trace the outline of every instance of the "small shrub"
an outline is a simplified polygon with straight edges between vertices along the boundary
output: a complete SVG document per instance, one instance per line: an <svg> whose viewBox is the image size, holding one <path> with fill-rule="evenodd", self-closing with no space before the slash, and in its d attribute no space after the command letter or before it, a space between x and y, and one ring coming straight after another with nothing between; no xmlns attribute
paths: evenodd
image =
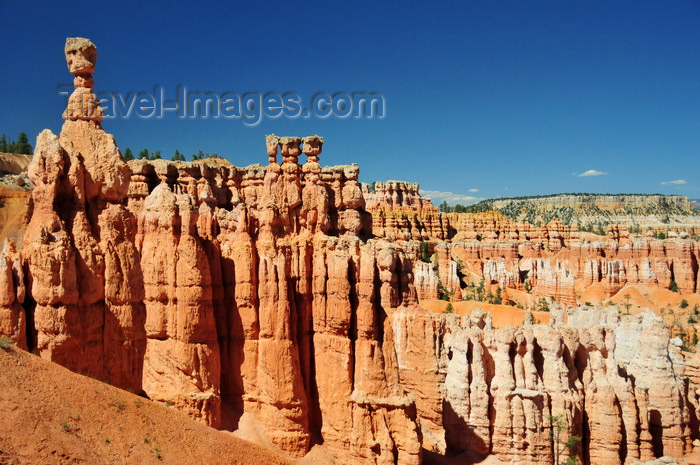
<svg viewBox="0 0 700 465"><path fill-rule="evenodd" d="M493 299L493 303L496 304L501 305L503 301L502 296L502 291L500 287L499 286L496 290L496 293Z"/></svg>
<svg viewBox="0 0 700 465"><path fill-rule="evenodd" d="M423 262L428 263L430 263L429 244L429 243L425 241L421 241L420 244L420 258Z"/></svg>
<svg viewBox="0 0 700 465"><path fill-rule="evenodd" d="M110 405L116 408L118 410L116 411L121 411L125 409L126 406L125 405L124 401L120 399L116 399L118 400L113 401Z"/></svg>
<svg viewBox="0 0 700 465"><path fill-rule="evenodd" d="M65 433L66 432L70 432L71 430L71 429L68 423L64 422L60 424L62 425L61 426Z"/></svg>
<svg viewBox="0 0 700 465"><path fill-rule="evenodd" d="M441 300L449 301L450 299L453 295L453 293L446 288L443 284L439 278L438 280L438 298Z"/></svg>
<svg viewBox="0 0 700 465"><path fill-rule="evenodd" d="M678 292L678 286L674 279L670 282L670 286L669 289L673 292Z"/></svg>
<svg viewBox="0 0 700 465"><path fill-rule="evenodd" d="M444 310L443 309L443 313L448 314L452 314L454 311L453 306L451 302L448 302L448 303Z"/></svg>
<svg viewBox="0 0 700 465"><path fill-rule="evenodd" d="M682 299L679 305L681 309L684 309L688 307L689 305L689 304L686 299Z"/></svg>
<svg viewBox="0 0 700 465"><path fill-rule="evenodd" d="M568 432L568 425L562 414L555 416L548 416L553 428L550 431L550 436L552 440L554 448L554 463L559 465L564 452L568 450L569 458L563 463L567 465L574 465L578 464L577 454L581 451L582 437L573 435L569 436L565 441L563 436Z"/></svg>
<svg viewBox="0 0 700 465"><path fill-rule="evenodd" d="M11 349L12 347L12 343L10 339L6 337L0 337L0 349L7 351Z"/></svg>

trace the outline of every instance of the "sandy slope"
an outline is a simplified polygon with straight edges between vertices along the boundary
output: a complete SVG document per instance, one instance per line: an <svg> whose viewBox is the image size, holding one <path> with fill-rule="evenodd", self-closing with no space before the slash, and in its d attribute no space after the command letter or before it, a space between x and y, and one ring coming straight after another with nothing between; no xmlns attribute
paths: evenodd
<svg viewBox="0 0 700 465"><path fill-rule="evenodd" d="M71 372L59 366L17 349L0 350L0 464L159 464L254 464L258 465L291 463L285 459L265 449L194 421L172 408L150 401L95 380Z"/></svg>
<svg viewBox="0 0 700 465"><path fill-rule="evenodd" d="M478 307L492 314L492 321L495 328L501 328L509 326L518 326L523 324L526 316L526 311L519 308L507 305L499 305L476 301L460 301L456 302L452 302L454 313L461 315L467 315L471 313L474 308ZM437 313L442 312L445 308L448 302L436 299L434 300L424 300L419 303L422 307ZM549 319L550 313L535 311L532 316L541 323L545 324L549 323Z"/></svg>

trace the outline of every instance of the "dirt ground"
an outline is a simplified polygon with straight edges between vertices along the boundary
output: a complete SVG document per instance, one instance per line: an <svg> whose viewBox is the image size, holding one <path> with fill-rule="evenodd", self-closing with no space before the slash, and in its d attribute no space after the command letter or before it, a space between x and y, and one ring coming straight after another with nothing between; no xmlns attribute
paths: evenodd
<svg viewBox="0 0 700 465"><path fill-rule="evenodd" d="M261 447L235 437L230 433L216 430L194 421L173 408L148 400L93 379L75 373L16 348L0 349L0 465L37 464L45 465L94 464L175 464L179 465L208 464L244 464L267 465L292 463L286 459Z"/></svg>
<svg viewBox="0 0 700 465"><path fill-rule="evenodd" d="M623 313L637 314L648 308L661 316L671 329L674 336L684 336L690 344L696 332L700 333L700 293L678 293L658 286L634 285L625 286L608 299L601 284L594 284L581 292L578 298L578 305L609 306L618 306ZM469 315L475 307L479 307L491 313L494 328L523 325L526 310L509 305L499 305L476 301L458 301L452 303L454 312L461 315ZM533 308L540 297L522 291L509 289L508 294L514 302L525 308ZM422 307L437 313L444 311L447 301L430 299L419 302ZM549 322L550 313L534 311L533 316L537 322L545 324Z"/></svg>

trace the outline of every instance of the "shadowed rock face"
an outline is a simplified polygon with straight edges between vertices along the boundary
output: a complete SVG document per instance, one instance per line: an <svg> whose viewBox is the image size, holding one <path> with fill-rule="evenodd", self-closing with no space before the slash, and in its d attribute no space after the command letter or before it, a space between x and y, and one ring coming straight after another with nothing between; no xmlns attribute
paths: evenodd
<svg viewBox="0 0 700 465"><path fill-rule="evenodd" d="M234 428L241 413L249 412L265 425L273 442L291 454L301 455L321 440L340 459L373 463L419 463L420 442L414 402L400 386L389 316L399 307L416 305L416 294L410 282L410 267L401 248L383 240L364 240L366 219L356 171L343 166L322 168L313 160L299 166L296 138L280 138L287 147L284 163L240 168L230 165L216 166L205 163L174 163L163 161L133 161L128 204L137 221L136 244L144 277L147 339L142 387L150 397L170 402L215 425ZM318 159L319 149L310 156Z"/></svg>
<svg viewBox="0 0 700 465"><path fill-rule="evenodd" d="M74 370L173 405L214 427L235 428L243 412L263 423L272 442L292 455L304 455L312 445L322 443L343 463L420 464L422 444L455 454L467 449L517 462L552 463L551 416L566 418L570 433L584 436L584 457L592 463L616 463L663 454L691 456L698 433L698 362L691 358L686 376L681 355L669 345L668 330L653 316L623 317L597 310L570 316L567 325L492 329L487 316L434 315L417 306L416 281L425 294L437 285L432 266L418 261L418 245L381 239L376 219L366 211L356 165L320 167L323 138L266 137L267 166L240 167L214 162L123 161L113 137L103 131L95 112L71 114L58 137L46 129L37 137L36 152L29 170L34 208L21 251L8 242L0 256L0 332L21 346ZM437 271L447 287L459 286L452 255L475 253L480 261L487 250L510 259L521 253L533 259L532 269L547 270L547 266L513 245L484 241L474 253L468 243L437 246ZM89 42L72 42L76 87L90 84L97 51ZM411 199L401 215L419 206L432 218L435 231L450 224L417 195L418 186L398 185L379 189L402 190ZM457 229L467 238L492 220L480 216L479 224L462 223ZM566 292L568 281L553 278L553 284L541 284L549 292ZM552 248L568 240L552 228L546 230ZM488 266L483 273L509 277L507 265ZM549 267L554 277L562 269Z"/></svg>

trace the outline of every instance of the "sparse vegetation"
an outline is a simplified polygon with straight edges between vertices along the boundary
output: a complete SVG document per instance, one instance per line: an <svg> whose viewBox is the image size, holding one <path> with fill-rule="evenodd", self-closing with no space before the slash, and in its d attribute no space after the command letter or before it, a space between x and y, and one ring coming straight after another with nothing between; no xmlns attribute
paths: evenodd
<svg viewBox="0 0 700 465"><path fill-rule="evenodd" d="M123 152L123 156L126 161L132 160L136 158L147 160L155 160L162 159L162 153L160 150L150 151L149 149L145 148L140 151L136 157L128 146ZM216 152L212 153L206 153L200 150L197 153L192 155L192 160L202 160L210 158L219 158L219 156ZM186 158L184 154L176 149L171 159L173 161L186 161Z"/></svg>
<svg viewBox="0 0 700 465"><path fill-rule="evenodd" d="M454 311L453 306L451 302L448 302L448 303L444 310L443 309L443 313L448 314L452 314Z"/></svg>
<svg viewBox="0 0 700 465"><path fill-rule="evenodd" d="M11 349L12 347L12 343L10 339L6 337L0 337L0 349L7 351Z"/></svg>
<svg viewBox="0 0 700 465"><path fill-rule="evenodd" d="M493 298L493 303L498 305L502 304L503 301L502 296L502 291L500 287L497 287L495 296Z"/></svg>
<svg viewBox="0 0 700 465"><path fill-rule="evenodd" d="M430 263L429 243L425 241L421 241L419 246L421 262L422 261L426 263Z"/></svg>
<svg viewBox="0 0 700 465"><path fill-rule="evenodd" d="M630 314L631 302L630 304L631 295L628 293L627 292L624 296L625 300L625 304L622 304L625 306L626 310L626 314L628 315Z"/></svg>
<svg viewBox="0 0 700 465"><path fill-rule="evenodd" d="M482 301L483 301L484 292L485 286L485 280L482 278L477 288L476 287L476 292L477 300Z"/></svg>
<svg viewBox="0 0 700 465"><path fill-rule="evenodd" d="M581 446L582 437L573 435L564 440L561 435L568 430L568 425L562 414L555 416L549 416L551 426L550 435L552 439L554 448L554 463L558 465L578 465L578 461L577 454ZM569 456L566 461L562 462L562 453L567 451Z"/></svg>
<svg viewBox="0 0 700 465"><path fill-rule="evenodd" d="M672 292L678 292L678 286L675 280L671 280L669 288Z"/></svg>
<svg viewBox="0 0 700 465"><path fill-rule="evenodd" d="M543 297L537 301L536 308L537 311L546 312L550 312L549 303L547 299L548 298Z"/></svg>
<svg viewBox="0 0 700 465"><path fill-rule="evenodd" d="M448 301L453 297L453 292L447 289L443 284L439 277L438 278L438 299Z"/></svg>
<svg viewBox="0 0 700 465"><path fill-rule="evenodd" d="M201 150L199 150L197 154L193 154L192 156L192 160L194 161L198 160L202 160L210 158L217 158L219 157L217 153L216 152L209 154L211 153L206 153Z"/></svg>
<svg viewBox="0 0 700 465"><path fill-rule="evenodd" d="M27 134L24 132L20 132L17 137L17 141L8 140L6 135L2 134L0 137L0 153L5 153L24 154L31 155L33 152L32 146L29 143Z"/></svg>
<svg viewBox="0 0 700 465"><path fill-rule="evenodd" d="M117 411L122 411L124 410L126 406L123 400L121 399L116 399L109 405L115 407Z"/></svg>
<svg viewBox="0 0 700 465"><path fill-rule="evenodd" d="M495 211L512 220L527 222L533 225L546 224L557 219L564 225L571 226L575 221L579 231L589 232L601 235L606 235L606 227L615 222L612 216L624 216L631 217L656 215L663 224L670 224L670 215L698 215L698 211L684 207L673 201L662 202L652 201L639 203L627 203L622 197L632 195L636 198L660 196L664 198L674 197L660 194L601 194L579 193L564 193L564 194L488 199L466 207L461 205L446 207L440 211L448 211L473 213ZM610 208L602 207L594 203L595 199L606 195L616 197L620 205ZM573 206L557 206L557 197L580 197L580 202ZM641 226L634 221L629 229L631 234L641 234Z"/></svg>
<svg viewBox="0 0 700 465"><path fill-rule="evenodd" d="M535 317L534 316L531 312L527 312L526 315L524 322L523 320L523 325L532 325L541 324L541 321Z"/></svg>

